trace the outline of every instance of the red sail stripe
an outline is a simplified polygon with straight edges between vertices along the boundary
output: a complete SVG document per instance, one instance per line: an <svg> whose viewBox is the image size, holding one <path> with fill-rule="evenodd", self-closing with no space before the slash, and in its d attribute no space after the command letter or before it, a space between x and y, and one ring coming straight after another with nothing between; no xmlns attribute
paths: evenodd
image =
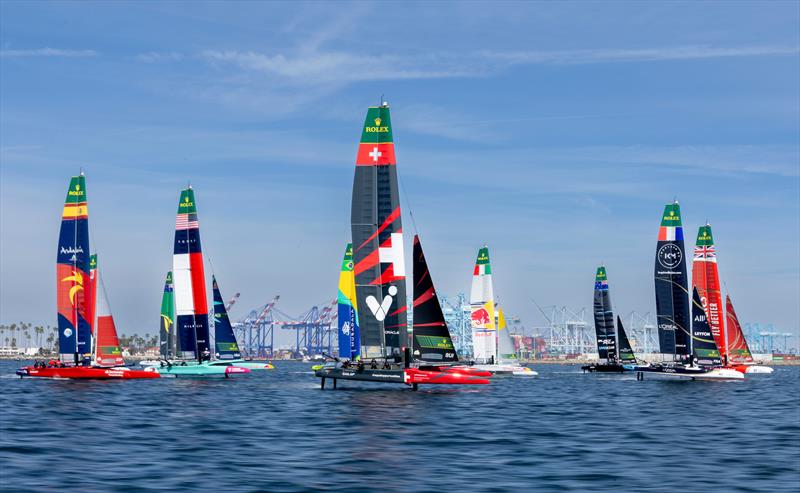
<svg viewBox="0 0 800 493"><path fill-rule="evenodd" d="M401 213L399 205L384 221L379 228L356 249L356 252L366 245L398 218L399 218ZM396 232L399 233L403 231L399 230Z"/></svg>
<svg viewBox="0 0 800 493"><path fill-rule="evenodd" d="M379 251L376 249L359 262L354 266L354 274L357 275L364 271L373 267L379 262Z"/></svg>
<svg viewBox="0 0 800 493"><path fill-rule="evenodd" d="M414 327L423 327L446 326L446 324L441 322L432 322L430 323L416 323L415 322Z"/></svg>
<svg viewBox="0 0 800 493"><path fill-rule="evenodd" d="M194 309L195 315L204 315L208 313L207 301L203 262L202 253L198 252L189 254L192 284L192 291L194 303Z"/></svg>
<svg viewBox="0 0 800 493"><path fill-rule="evenodd" d="M428 301L435 296L435 291L432 285L430 288L423 293L416 299L414 300L413 305L415 307L419 306L419 305Z"/></svg>

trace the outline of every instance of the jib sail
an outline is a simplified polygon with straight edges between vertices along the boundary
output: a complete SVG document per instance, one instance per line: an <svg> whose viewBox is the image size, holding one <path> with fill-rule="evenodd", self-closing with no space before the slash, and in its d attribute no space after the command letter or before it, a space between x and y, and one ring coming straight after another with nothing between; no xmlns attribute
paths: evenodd
<svg viewBox="0 0 800 493"><path fill-rule="evenodd" d="M66 362L77 362L91 356L92 349L89 302L86 290L89 286L90 271L89 264L90 251L89 247L88 210L85 177L82 173L71 178L62 214L57 256L57 302L60 360Z"/></svg>
<svg viewBox="0 0 800 493"><path fill-rule="evenodd" d="M389 106L385 103L379 107L372 107L368 109L357 154L351 210L351 226L353 245L354 269L361 338L364 358L399 354L400 347L405 345L407 326L405 274L403 239L396 164Z"/></svg>
<svg viewBox="0 0 800 493"><path fill-rule="evenodd" d="M97 296L96 310L97 314L96 327L96 342L95 359L94 363L98 366L109 367L124 365L124 361L113 316L108 303L107 294L100 272L97 269L95 278L98 285L96 290Z"/></svg>
<svg viewBox="0 0 800 493"><path fill-rule="evenodd" d="M735 363L744 364L755 362L743 333L742 328L733 306L730 296L726 296L727 328L726 332L727 346L728 363Z"/></svg>
<svg viewBox="0 0 800 493"><path fill-rule="evenodd" d="M621 317L617 316L618 353L619 359L622 364L632 364L636 363L636 358L624 328Z"/></svg>
<svg viewBox="0 0 800 493"><path fill-rule="evenodd" d="M692 298L692 319L691 338L692 353L698 365L709 366L717 366L721 365L721 357L708 323L707 316L696 288L694 288Z"/></svg>
<svg viewBox="0 0 800 493"><path fill-rule="evenodd" d="M413 354L416 359L434 362L446 362L459 361L457 356L426 261L418 236L415 234L413 246Z"/></svg>
<svg viewBox="0 0 800 493"><path fill-rule="evenodd" d="M212 282L214 310L215 350L216 359L225 360L241 359L242 356L226 310L225 304L215 278L212 274Z"/></svg>
<svg viewBox="0 0 800 493"><path fill-rule="evenodd" d="M660 353L676 355L688 355L690 351L689 346L689 304L684 242L679 203L675 202L665 206L659 231L655 260L654 276Z"/></svg>
<svg viewBox="0 0 800 493"><path fill-rule="evenodd" d="M518 364L518 360L515 347L508 327L506 321L502 308L498 305L496 308L497 319L498 359L498 364Z"/></svg>

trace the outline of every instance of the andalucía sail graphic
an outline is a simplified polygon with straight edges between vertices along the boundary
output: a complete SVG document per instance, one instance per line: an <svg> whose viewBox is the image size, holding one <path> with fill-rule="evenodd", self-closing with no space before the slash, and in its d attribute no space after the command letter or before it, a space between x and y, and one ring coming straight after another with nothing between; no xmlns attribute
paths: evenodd
<svg viewBox="0 0 800 493"><path fill-rule="evenodd" d="M473 358L480 363L496 363L495 358L497 351L494 300L490 261L488 247L485 246L479 250L473 272L473 277L470 296L472 337L473 337Z"/></svg>
<svg viewBox="0 0 800 493"><path fill-rule="evenodd" d="M708 317L708 322L721 356L725 357L726 351L724 337L725 332L722 301L715 248L710 224L699 227L696 243L692 268L693 285L697 290L704 308Z"/></svg>
<svg viewBox="0 0 800 493"><path fill-rule="evenodd" d="M96 287L97 299L96 309L97 313L96 328L96 347L94 364L97 366L108 367L119 366L125 364L119 342L115 323L108 303L106 290L99 270L95 269L97 286ZM94 255L92 257L96 259Z"/></svg>
<svg viewBox="0 0 800 493"><path fill-rule="evenodd" d="M386 103L379 107L370 107L367 112L357 156L352 200L351 221L355 280L361 339L365 358L399 353L399 348L405 345L407 326L405 273L403 240L396 165L389 107Z"/></svg>
<svg viewBox="0 0 800 493"><path fill-rule="evenodd" d="M658 237L654 270L658 333L661 353L676 355L688 355L690 351L689 344L689 297L683 232L679 204L675 202L665 206Z"/></svg>
<svg viewBox="0 0 800 493"><path fill-rule="evenodd" d="M425 258L418 236L415 234L413 246L413 354L415 359L434 362L448 362L459 361L457 356Z"/></svg>
<svg viewBox="0 0 800 493"><path fill-rule="evenodd" d="M214 303L215 352L217 359L222 360L240 360L242 356L226 310L225 303L223 299L215 277L212 274L212 284Z"/></svg>
<svg viewBox="0 0 800 493"><path fill-rule="evenodd" d="M598 353L601 361L607 361L615 359L617 355L617 344L613 312L610 299L609 287L605 266L601 266L597 268L594 289L593 307L594 309L594 320Z"/></svg>
<svg viewBox="0 0 800 493"><path fill-rule="evenodd" d="M753 363L754 361L748 345L743 333L742 328L733 306L730 296L726 296L727 327L726 335L728 362L730 364L744 364Z"/></svg>
<svg viewBox="0 0 800 493"><path fill-rule="evenodd" d="M90 250L89 246L88 211L85 178L82 174L71 178L63 210L57 254L57 300L60 359L65 362L77 362L91 355L92 350L90 316L86 291L89 286L90 271L89 264Z"/></svg>
<svg viewBox="0 0 800 493"><path fill-rule="evenodd" d="M696 288L694 287L692 301L692 319L691 338L692 354L696 358L696 362L703 366L717 366L721 365L721 359L719 351L710 329L705 311Z"/></svg>
<svg viewBox="0 0 800 493"><path fill-rule="evenodd" d="M174 328L175 317L174 298L172 271L168 271L166 279L161 304L159 337L160 343L160 354L164 359L173 358L177 355L176 344L176 336Z"/></svg>
<svg viewBox="0 0 800 493"><path fill-rule="evenodd" d="M177 214L174 246L173 267L178 355L184 358L200 358L205 351L209 351L209 336L208 313L203 261L196 204L193 189L190 187L181 191Z"/></svg>
<svg viewBox="0 0 800 493"><path fill-rule="evenodd" d="M355 280L354 276L353 253L352 243L348 243L345 251L340 273L338 292L338 326L339 358L343 359L358 360L361 352L360 332L359 328Z"/></svg>

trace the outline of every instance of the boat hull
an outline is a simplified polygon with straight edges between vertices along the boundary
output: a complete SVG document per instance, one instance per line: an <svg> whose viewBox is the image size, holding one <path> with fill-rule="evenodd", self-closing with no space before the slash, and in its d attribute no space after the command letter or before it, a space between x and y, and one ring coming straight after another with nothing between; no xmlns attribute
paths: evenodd
<svg viewBox="0 0 800 493"><path fill-rule="evenodd" d="M645 375L654 376L658 378L677 379L700 380L740 380L744 379L744 374L732 368L712 368L692 367L670 366L652 366L648 367L636 367L637 378L643 380Z"/></svg>
<svg viewBox="0 0 800 493"><path fill-rule="evenodd" d="M237 367L246 368L252 371L267 370L271 370L275 368L273 364L263 361L234 360L228 362Z"/></svg>
<svg viewBox="0 0 800 493"><path fill-rule="evenodd" d="M538 372L524 366L509 364L510 365L496 364L477 364L464 368L475 369L473 370L488 372L493 375L520 376L530 377L538 375Z"/></svg>
<svg viewBox="0 0 800 493"><path fill-rule="evenodd" d="M159 378L160 374L144 370L135 370L124 367L103 368L99 367L51 367L39 368L32 366L17 369L16 374L22 377L32 377L66 379L142 379Z"/></svg>
<svg viewBox="0 0 800 493"><path fill-rule="evenodd" d="M368 369L346 368L330 366L325 366L315 371L315 376L321 378L323 388L326 379L334 379L334 388L338 379L385 383L395 383L413 386L421 384L460 384L473 385L490 383L488 379L466 373L423 370L417 368L395 369Z"/></svg>
<svg viewBox="0 0 800 493"><path fill-rule="evenodd" d="M594 373L623 373L627 371L631 371L633 369L631 367L627 367L623 365L617 364L589 364L591 365L582 366L582 370L585 372Z"/></svg>
<svg viewBox="0 0 800 493"><path fill-rule="evenodd" d="M774 372L774 369L770 367L761 365L735 365L734 368L741 373L750 375L755 374L770 374Z"/></svg>
<svg viewBox="0 0 800 493"><path fill-rule="evenodd" d="M182 377L186 378L199 377L221 377L226 378L232 375L250 373L250 369L236 366L227 363L221 364L218 361L209 363L205 362L201 364L183 365L168 365L156 367L148 367L143 371L154 372L166 377Z"/></svg>

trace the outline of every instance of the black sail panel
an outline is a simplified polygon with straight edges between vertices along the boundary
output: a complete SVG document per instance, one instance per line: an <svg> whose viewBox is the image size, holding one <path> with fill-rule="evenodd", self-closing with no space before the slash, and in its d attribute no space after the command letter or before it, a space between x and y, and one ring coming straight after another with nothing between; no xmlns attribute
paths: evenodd
<svg viewBox="0 0 800 493"><path fill-rule="evenodd" d="M415 359L434 362L449 362L458 361L455 349L434 286L418 236L415 235L413 246L413 352Z"/></svg>
<svg viewBox="0 0 800 493"><path fill-rule="evenodd" d="M654 270L658 333L661 354L688 355L690 351L689 344L689 308L687 270L683 234L679 204L676 202L665 206L659 231Z"/></svg>
<svg viewBox="0 0 800 493"><path fill-rule="evenodd" d="M406 290L402 227L395 156L389 107L385 104L379 107L370 107L367 112L356 161L351 214L355 284L362 343L363 347L362 356L366 358L396 355L407 342Z"/></svg>
<svg viewBox="0 0 800 493"><path fill-rule="evenodd" d="M697 288L693 288L692 309L692 352L697 364L705 366L721 366L721 357L709 325Z"/></svg>

